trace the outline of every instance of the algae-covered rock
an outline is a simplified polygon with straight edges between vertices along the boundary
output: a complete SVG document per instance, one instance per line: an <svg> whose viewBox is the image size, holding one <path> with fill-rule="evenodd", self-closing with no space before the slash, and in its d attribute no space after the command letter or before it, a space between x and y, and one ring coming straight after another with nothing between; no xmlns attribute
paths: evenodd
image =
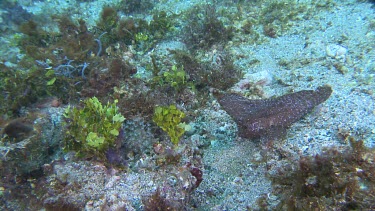
<svg viewBox="0 0 375 211"><path fill-rule="evenodd" d="M58 120L61 113L62 109L58 108L52 108L47 111L50 114L36 118L31 124L24 123L20 120L14 120L9 123L3 128L2 135L3 136L0 143L0 165L1 169L0 174L1 178L6 180L16 176L25 176L39 172L44 164L49 162L53 159L57 157L59 150L59 143L61 143L61 126Z"/></svg>

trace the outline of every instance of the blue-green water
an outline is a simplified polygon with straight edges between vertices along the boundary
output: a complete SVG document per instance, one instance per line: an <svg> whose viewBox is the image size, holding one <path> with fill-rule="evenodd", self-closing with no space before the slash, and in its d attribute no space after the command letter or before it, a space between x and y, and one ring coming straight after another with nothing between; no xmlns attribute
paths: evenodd
<svg viewBox="0 0 375 211"><path fill-rule="evenodd" d="M248 1L119 1L98 0L94 1L58 1L2 0L0 4L0 125L1 131L0 154L0 210L302 210L375 210L373 167L375 129L374 80L375 14L373 1L357 0L336 1L332 0L309 1L282 0Z"/></svg>

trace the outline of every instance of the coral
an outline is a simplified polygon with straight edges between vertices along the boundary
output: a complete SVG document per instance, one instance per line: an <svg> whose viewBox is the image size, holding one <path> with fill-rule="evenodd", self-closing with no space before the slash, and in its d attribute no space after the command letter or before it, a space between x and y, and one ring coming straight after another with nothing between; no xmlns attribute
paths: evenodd
<svg viewBox="0 0 375 211"><path fill-rule="evenodd" d="M273 137L285 134L287 128L300 119L305 115L313 110L313 108L328 99L332 92L331 86L321 86L323 87L318 87L316 91L310 90L305 90L294 93L281 96L276 98L257 100L250 100L235 94L230 94L218 95L218 101L226 112L234 119L238 126L239 136L246 138L255 138L263 136L269 136Z"/></svg>
<svg viewBox="0 0 375 211"><path fill-rule="evenodd" d="M186 126L185 124L181 122L185 115L182 111L178 110L175 105L170 105L169 107L165 107L161 106L156 107L154 113L153 120L160 128L166 132L167 132L170 137L173 144L177 145L179 142L180 137L184 134Z"/></svg>
<svg viewBox="0 0 375 211"><path fill-rule="evenodd" d="M95 97L84 100L84 108L80 109L76 108L70 109L70 107L67 108L64 114L65 119L68 125L65 138L65 150L73 150L77 152L79 156L98 156L102 158L104 157L104 152L109 148L115 146L115 141L121 130L122 123L125 119L118 111L116 104L117 100L112 104L108 103L104 107L101 102Z"/></svg>

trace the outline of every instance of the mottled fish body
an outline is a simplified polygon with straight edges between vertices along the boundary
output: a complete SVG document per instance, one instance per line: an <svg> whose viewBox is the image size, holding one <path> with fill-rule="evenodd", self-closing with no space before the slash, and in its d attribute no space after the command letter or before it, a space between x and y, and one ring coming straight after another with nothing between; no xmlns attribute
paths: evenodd
<svg viewBox="0 0 375 211"><path fill-rule="evenodd" d="M328 99L332 92L331 86L322 86L314 90L304 90L274 98L253 100L248 99L237 94L230 93L219 96L218 101L223 108L234 120L237 124L239 132L239 136L245 138L256 138L269 135L280 134L285 134L286 129L294 123L313 110L318 105L322 103Z"/></svg>

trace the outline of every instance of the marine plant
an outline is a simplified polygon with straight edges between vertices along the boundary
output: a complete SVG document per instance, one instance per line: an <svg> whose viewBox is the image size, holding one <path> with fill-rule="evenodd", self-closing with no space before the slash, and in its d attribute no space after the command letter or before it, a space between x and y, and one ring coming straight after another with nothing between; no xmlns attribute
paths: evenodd
<svg viewBox="0 0 375 211"><path fill-rule="evenodd" d="M296 166L290 166L291 169L279 169L278 173L274 175L270 175L274 188L281 197L278 205L275 210L375 210L375 184L374 149L369 149L364 146L363 141L357 141L354 137L349 137L350 147L345 149L329 148L320 154L313 157L309 156L305 156L301 157Z"/></svg>
<svg viewBox="0 0 375 211"><path fill-rule="evenodd" d="M178 145L180 137L183 135L186 130L190 127L181 121L185 117L185 113L176 108L176 106L172 105L166 107L162 106L157 106L155 109L153 118L153 122L154 122L164 131L170 136L171 140L174 145Z"/></svg>
<svg viewBox="0 0 375 211"><path fill-rule="evenodd" d="M110 33L111 30L117 26L119 18L117 11L114 8L110 7L104 7L102 10L99 22L97 24L98 27L102 30L108 33Z"/></svg>
<svg viewBox="0 0 375 211"><path fill-rule="evenodd" d="M128 17L120 19L116 8L108 7L104 7L101 13L101 16L97 24L97 28L100 35L106 35L102 37L103 44L106 46L115 44L119 42L129 45L137 44L136 47L143 51L147 50L154 46L157 40L165 39L167 33L174 29L174 14L169 15L164 11L155 12L152 19L149 24L146 20L140 18L136 18ZM121 8L121 5L118 6Z"/></svg>
<svg viewBox="0 0 375 211"><path fill-rule="evenodd" d="M137 0L129 0L125 1L120 1L118 4L118 6L119 10L124 12L127 14L137 13L144 12L150 10L154 7L155 1L153 0L145 0L141 1Z"/></svg>
<svg viewBox="0 0 375 211"><path fill-rule="evenodd" d="M151 86L162 86L160 87L167 86L173 88L175 91L180 92L184 89L190 87L190 88L194 88L194 84L187 81L188 76L185 71L183 66L179 67L175 65L174 64L171 68L160 75L156 75L152 78L151 82Z"/></svg>
<svg viewBox="0 0 375 211"><path fill-rule="evenodd" d="M135 36L135 41L137 42L141 42L149 40L148 39L148 35L141 32L137 33Z"/></svg>
<svg viewBox="0 0 375 211"><path fill-rule="evenodd" d="M54 96L60 99L65 103L69 98L73 98L77 96L76 90L80 86L72 87L72 79L59 75L55 76L48 73L52 70L46 70L38 67L34 67L27 70L13 69L0 65L0 93L3 93L0 97L0 112L9 117L14 117L18 116L19 110L24 106L28 106L33 103L35 103L39 100L48 96Z"/></svg>
<svg viewBox="0 0 375 211"><path fill-rule="evenodd" d="M233 28L230 26L226 27L220 18L215 5L211 4L206 4L208 5L196 6L191 9L186 13L185 17L187 24L184 28L183 39L190 49L197 50L200 48L208 49L215 44L222 43L230 40L233 36Z"/></svg>
<svg viewBox="0 0 375 211"><path fill-rule="evenodd" d="M178 68L176 65L173 65L170 71L164 72L164 74L163 75L165 80L169 85L177 90L180 90L185 84L186 86L186 74L183 68L183 67Z"/></svg>
<svg viewBox="0 0 375 211"><path fill-rule="evenodd" d="M174 57L177 63L183 66L188 76L188 83L194 83L194 88L201 89L211 87L223 90L227 89L233 86L242 77L242 73L235 67L234 62L229 53L225 51L218 51L213 57L212 62L203 62L196 58L188 52L180 50L169 50Z"/></svg>
<svg viewBox="0 0 375 211"><path fill-rule="evenodd" d="M97 156L103 158L107 149L115 146L115 141L120 133L122 122L126 119L118 111L116 99L111 105L109 102L103 106L99 100L95 97L84 100L84 107L80 109L78 108L72 108L68 107L65 111L64 116L68 127L65 135L64 150L68 151L72 150L77 152L79 156Z"/></svg>
<svg viewBox="0 0 375 211"><path fill-rule="evenodd" d="M45 30L35 21L31 20L20 25L19 29L23 34L18 44L22 52L28 55L22 59L22 63L30 64L35 64L35 60L43 61L47 61L56 65L65 59L73 60L77 63L82 63L90 61L88 55L91 51L96 50L93 34L89 32L89 31L84 20L80 19L76 22L66 16L58 16L54 17L60 32L50 32ZM26 60L31 60L32 62L28 61Z"/></svg>
<svg viewBox="0 0 375 211"><path fill-rule="evenodd" d="M314 16L314 12L324 9L330 9L334 4L334 2L330 0L326 1L315 1L311 3L298 3L294 1L288 0L281 0L277 1L271 0L267 0L265 1L261 1L262 5L260 9L260 14L257 21L259 24L263 25L264 29L264 35L268 36L273 38L279 35L284 33L293 26L294 22L305 19L309 19Z"/></svg>
<svg viewBox="0 0 375 211"><path fill-rule="evenodd" d="M132 80L131 81L131 76L136 73L136 68L127 61L116 57L111 60L109 59L106 60L107 64L103 66L108 68L106 72L101 71L96 67L88 76L88 82L84 85L80 94L85 97L91 97L95 96L103 101L111 101L115 94L117 99L119 99L121 105L121 101L125 100L125 98L121 98L118 94L125 90L120 89L126 85L124 84L130 84Z"/></svg>
<svg viewBox="0 0 375 211"><path fill-rule="evenodd" d="M149 29L151 34L152 34L154 39L159 40L165 38L166 34L167 33L173 30L174 28L176 17L176 15L174 14L168 15L167 12L163 11L157 11L153 16L153 18L149 25Z"/></svg>
<svg viewBox="0 0 375 211"><path fill-rule="evenodd" d="M162 192L159 187L152 195L142 197L142 202L144 205L144 210L147 211L152 211L171 210L183 210L183 207L180 202L175 201L168 199Z"/></svg>

